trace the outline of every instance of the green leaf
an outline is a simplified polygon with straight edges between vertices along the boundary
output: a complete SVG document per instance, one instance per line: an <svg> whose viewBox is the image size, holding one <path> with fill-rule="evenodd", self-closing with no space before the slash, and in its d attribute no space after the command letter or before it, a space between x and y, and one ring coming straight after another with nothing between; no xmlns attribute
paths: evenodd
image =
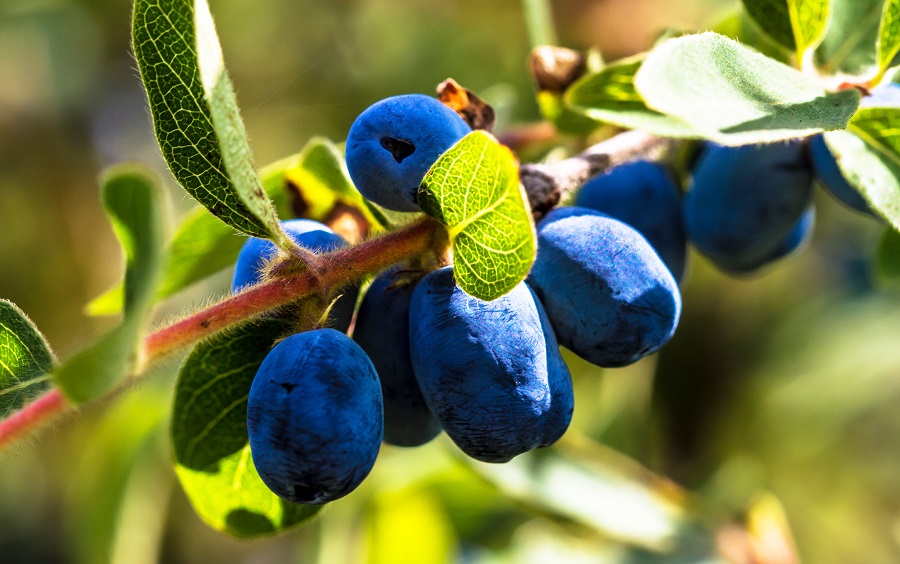
<svg viewBox="0 0 900 564"><path fill-rule="evenodd" d="M595 120L631 129L638 129L657 135L667 137L697 137L690 127L680 120L649 109L635 88L634 77L644 60L644 55L610 64L598 72L584 76L574 83L567 91L564 98L566 104L574 110L578 111Z"/></svg>
<svg viewBox="0 0 900 564"><path fill-rule="evenodd" d="M887 0L884 5L882 17L879 28L877 47L877 59L879 71L879 76L883 76L900 50L900 0Z"/></svg>
<svg viewBox="0 0 900 564"><path fill-rule="evenodd" d="M743 4L751 17L769 36L788 49L795 51L801 60L807 50L816 46L822 41L827 28L831 10L831 0L743 0Z"/></svg>
<svg viewBox="0 0 900 564"><path fill-rule="evenodd" d="M842 72L853 74L864 74L876 63L876 46L881 18L885 0L833 0L832 5L832 16L825 37L816 52L816 56L821 72L827 75Z"/></svg>
<svg viewBox="0 0 900 564"><path fill-rule="evenodd" d="M880 282L893 285L900 281L900 232L894 229L888 228L884 231L879 241L875 256L875 266L877 276Z"/></svg>
<svg viewBox="0 0 900 564"><path fill-rule="evenodd" d="M468 134L440 157L425 176L419 189L418 202L424 212L446 224L453 245L455 282L467 293L482 300L492 300L504 295L524 279L534 262L536 251L536 236L531 212L519 180L518 163L510 150L484 131L475 131Z"/></svg>
<svg viewBox="0 0 900 564"><path fill-rule="evenodd" d="M110 390L119 379L135 369L139 347L165 256L162 213L159 199L160 189L152 174L142 167L127 165L113 168L106 173L101 188L101 200L126 258L123 289L124 317L120 325L103 337L98 343L79 353L60 367L54 374L54 379L69 399L77 403L88 401Z"/></svg>
<svg viewBox="0 0 900 564"><path fill-rule="evenodd" d="M49 375L55 363L54 355L44 337L26 315L12 302L0 299L0 418L3 418L34 400L50 387Z"/></svg>
<svg viewBox="0 0 900 564"><path fill-rule="evenodd" d="M304 201L307 210L305 216L319 221L325 220L339 202L358 210L374 229L381 229L385 220L370 210L349 179L341 153L331 141L321 138L313 138L302 152L274 163L264 168L261 173L265 190L285 217L291 214L287 187L297 190ZM197 208L185 216L169 246L165 272L155 300L162 300L209 276L233 265L246 238L237 235L232 228L218 220L204 208ZM112 315L121 311L122 287L117 285L88 304L87 311L89 315Z"/></svg>
<svg viewBox="0 0 900 564"><path fill-rule="evenodd" d="M156 135L164 156L175 177L189 193L221 220L244 233L273 240L283 248L291 244L279 225L272 203L267 197L254 166L243 123L240 116L233 87L227 74L211 14L206 0L136 0L133 18L133 41L135 54L148 97Z"/></svg>
<svg viewBox="0 0 900 564"><path fill-rule="evenodd" d="M293 504L279 498L268 489L258 476L251 457L246 420L247 399L252 381L261 363L276 340L290 331L289 322L275 318L267 318L214 337L197 345L185 360L176 384L171 430L177 475L190 501L201 518L213 528L241 537L254 537L276 533L307 520L317 512L319 507Z"/></svg>
<svg viewBox="0 0 900 564"><path fill-rule="evenodd" d="M864 121L858 125L852 122L850 131L832 132L825 134L825 140L845 178L861 193L872 209L890 223L896 229L900 230L900 165L891 153L892 149L877 140L882 136L870 129L880 129L879 124Z"/></svg>
<svg viewBox="0 0 900 564"><path fill-rule="evenodd" d="M725 37L710 32L668 40L651 51L635 77L636 89L650 108L679 119L704 137L725 145L736 145L777 141L845 128L859 104L859 95L854 89L828 93L817 80L751 50Z"/></svg>

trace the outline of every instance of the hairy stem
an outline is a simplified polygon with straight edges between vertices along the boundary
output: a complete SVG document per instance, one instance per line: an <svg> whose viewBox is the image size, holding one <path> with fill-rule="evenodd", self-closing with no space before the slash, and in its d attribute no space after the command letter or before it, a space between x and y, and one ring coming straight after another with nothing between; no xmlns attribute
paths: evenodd
<svg viewBox="0 0 900 564"><path fill-rule="evenodd" d="M359 281L368 274L377 272L405 259L420 255L432 249L442 226L434 220L426 218L396 231L349 248L340 250L317 257L314 272L309 268L252 287L150 334L143 341L143 364L139 373L163 358L202 339L266 312L316 293L326 294L348 284ZM0 449L31 432L66 411L75 408L58 389L52 389L0 423ZM110 395L131 384L136 374L124 380Z"/></svg>

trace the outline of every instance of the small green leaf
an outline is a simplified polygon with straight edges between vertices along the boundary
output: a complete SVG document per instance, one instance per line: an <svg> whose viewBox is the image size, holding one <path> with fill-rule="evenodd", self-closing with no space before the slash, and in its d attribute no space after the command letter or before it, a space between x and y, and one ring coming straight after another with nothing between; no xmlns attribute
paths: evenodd
<svg viewBox="0 0 900 564"><path fill-rule="evenodd" d="M574 110L578 111L595 120L631 129L637 129L661 136L690 138L698 136L685 123L677 119L649 109L635 88L634 77L644 60L644 55L612 64L595 73L584 76L573 84L565 94L565 103Z"/></svg>
<svg viewBox="0 0 900 564"><path fill-rule="evenodd" d="M254 165L232 85L226 71L215 27L206 0L136 0L133 17L133 41L135 54L148 97L156 135L164 156L175 177L191 195L223 221L247 234L271 239L283 247L291 244L279 225L272 203L267 197Z"/></svg>
<svg viewBox="0 0 900 564"><path fill-rule="evenodd" d="M851 123L850 131L839 131L826 133L824 137L844 176L864 197L872 209L886 220L896 229L900 230L900 169L894 149L884 143L886 131L882 130L882 124L863 121L859 123ZM889 124L883 124L884 128L888 130Z"/></svg>
<svg viewBox="0 0 900 564"><path fill-rule="evenodd" d="M704 137L725 145L736 145L777 141L845 128L859 104L859 95L854 89L828 93L817 80L751 50L725 37L710 32L668 40L651 51L635 77L636 89L650 108L680 120Z"/></svg>
<svg viewBox="0 0 900 564"><path fill-rule="evenodd" d="M307 520L317 512L319 507L293 504L279 498L268 489L258 476L251 457L246 420L247 399L252 381L260 365L275 341L290 331L288 322L274 318L267 318L214 337L197 345L185 360L176 384L171 431L177 474L188 498L201 518L213 528L241 537L254 537L276 533Z"/></svg>
<svg viewBox="0 0 900 564"><path fill-rule="evenodd" d="M370 210L351 182L339 150L328 140L314 137L301 152L271 164L261 171L264 188L283 216L290 216L288 185L298 190L307 207L306 217L323 221L339 202L357 209L370 223L373 228L380 229L386 221ZM209 276L233 265L245 240L230 227L217 219L204 208L198 208L186 214L169 246L166 269L155 300L162 300ZM122 289L120 285L111 289L88 304L86 311L91 315L112 315L121 311Z"/></svg>
<svg viewBox="0 0 900 564"><path fill-rule="evenodd" d="M743 0L744 7L753 19L769 36L788 49L795 51L801 60L806 52L820 43L825 35L831 13L831 0Z"/></svg>
<svg viewBox="0 0 900 564"><path fill-rule="evenodd" d="M130 165L115 167L106 173L101 188L101 197L103 205L121 245L126 259L123 289L124 317L120 325L104 336L99 342L75 355L54 373L54 379L70 400L78 403L88 401L110 390L121 377L133 371L136 367L138 350L164 261L164 238L159 186L151 173L142 167Z"/></svg>
<svg viewBox="0 0 900 564"><path fill-rule="evenodd" d="M44 337L26 315L12 302L0 299L0 418L3 418L34 400L50 387L49 375L55 363L54 355Z"/></svg>
<svg viewBox="0 0 900 564"><path fill-rule="evenodd" d="M446 224L453 245L455 282L467 293L482 300L492 300L504 295L525 278L535 259L536 239L532 215L519 180L518 163L510 150L484 131L475 131L468 134L440 157L425 176L419 190L418 201L424 212Z"/></svg>
<svg viewBox="0 0 900 564"><path fill-rule="evenodd" d="M884 0L833 0L832 5L832 15L826 35L816 52L816 57L820 71L824 74L836 74L841 72L859 75L867 72L876 62L876 46Z"/></svg>
<svg viewBox="0 0 900 564"><path fill-rule="evenodd" d="M883 76L900 50L900 0L887 0L884 5L882 17L879 28L877 47L877 59L879 71L879 76Z"/></svg>
<svg viewBox="0 0 900 564"><path fill-rule="evenodd" d="M875 256L875 264L877 276L880 282L887 284L895 285L900 279L900 232L891 228L886 228L879 241Z"/></svg>

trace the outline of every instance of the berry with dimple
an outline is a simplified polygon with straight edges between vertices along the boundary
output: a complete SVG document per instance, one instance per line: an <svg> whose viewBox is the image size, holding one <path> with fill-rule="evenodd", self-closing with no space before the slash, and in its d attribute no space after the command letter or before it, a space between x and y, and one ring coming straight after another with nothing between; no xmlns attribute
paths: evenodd
<svg viewBox="0 0 900 564"><path fill-rule="evenodd" d="M485 462L504 462L526 451L551 444L564 434L572 418L573 394L569 372L560 354L552 329L540 303L527 285L520 283L509 293L493 301L484 301L465 294L453 281L452 268L447 267L424 276L414 291L410 308L410 342L414 372L426 401L448 436L469 456Z"/></svg>
<svg viewBox="0 0 900 564"><path fill-rule="evenodd" d="M243 246L236 261L231 290L236 293L245 287L262 281L262 270L266 263L276 255L277 249L271 241L250 236ZM324 224L308 219L294 219L281 222L283 229L296 244L316 253L324 253L336 250L346 245L342 238ZM345 331L349 328L355 307L358 294L358 286L346 287L332 308L329 317L335 328Z"/></svg>
<svg viewBox="0 0 900 564"><path fill-rule="evenodd" d="M686 252L686 238L682 221L680 194L671 175L663 165L650 161L635 161L615 167L585 183L577 197L574 205L595 210L625 222L640 232L651 244L672 272L676 280L680 280L684 271Z"/></svg>
<svg viewBox="0 0 900 564"><path fill-rule="evenodd" d="M698 250L724 270L736 273L751 272L772 261L775 255L783 256L786 243L810 205L813 186L812 168L806 156L802 141L785 143L731 147L707 145L694 170L692 185L684 200L684 220L688 237Z"/></svg>
<svg viewBox="0 0 900 564"><path fill-rule="evenodd" d="M383 406L381 388L375 368L360 347L343 333L330 329L320 329L293 335L278 343L263 360L253 381L248 397L247 422L252 459L262 481L278 496L294 503L322 504L342 497L357 488L373 467L383 437Z"/></svg>
<svg viewBox="0 0 900 564"><path fill-rule="evenodd" d="M538 225L538 254L528 279L544 306L560 343L591 363L605 367L617 367L632 363L662 347L675 333L681 310L681 295L674 277L650 244L638 231L623 222L596 211L578 207L569 207L552 210Z"/></svg>
<svg viewBox="0 0 900 564"><path fill-rule="evenodd" d="M417 446L428 442L440 433L441 427L430 411L413 372L409 340L410 305L414 284L392 283L392 272L380 276L371 284L360 306L353 334L353 338L367 354L378 372L382 387L385 413L384 442L398 446Z"/></svg>
<svg viewBox="0 0 900 564"><path fill-rule="evenodd" d="M368 199L388 209L407 212L420 211L417 201L417 192L423 178L438 157L472 130L458 114L433 97L415 94L390 97L374 104L361 113L351 126L346 143L346 160L349 173L357 189Z"/></svg>

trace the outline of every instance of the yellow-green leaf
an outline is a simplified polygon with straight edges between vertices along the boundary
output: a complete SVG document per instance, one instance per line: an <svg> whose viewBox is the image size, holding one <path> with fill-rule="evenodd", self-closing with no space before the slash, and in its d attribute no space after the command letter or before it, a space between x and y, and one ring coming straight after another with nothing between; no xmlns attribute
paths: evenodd
<svg viewBox="0 0 900 564"><path fill-rule="evenodd" d="M831 0L742 0L750 17L772 38L787 49L795 51L801 60L808 50L818 45L824 38L831 12Z"/></svg>
<svg viewBox="0 0 900 564"><path fill-rule="evenodd" d="M425 213L439 220L447 226L453 246L455 281L466 293L484 300L492 300L504 295L525 278L535 260L536 238L531 212L519 180L518 162L510 150L484 131L474 131L466 136L442 155L434 164L424 178L418 194L418 203Z"/></svg>
<svg viewBox="0 0 900 564"><path fill-rule="evenodd" d="M50 383L49 374L55 362L53 354L44 337L26 315L12 302L0 299L0 418L5 417L32 401L49 388Z"/></svg>
<svg viewBox="0 0 900 564"><path fill-rule="evenodd" d="M678 119L649 109L634 86L634 77L644 60L644 55L610 64L597 72L582 77L567 90L564 99L567 106L595 120L631 129L637 129L661 136L690 138L699 136L688 125Z"/></svg>
<svg viewBox="0 0 900 564"><path fill-rule="evenodd" d="M886 0L883 10L879 30L879 36L877 46L877 55L880 76L886 71L891 64L894 58L900 51L900 0Z"/></svg>

